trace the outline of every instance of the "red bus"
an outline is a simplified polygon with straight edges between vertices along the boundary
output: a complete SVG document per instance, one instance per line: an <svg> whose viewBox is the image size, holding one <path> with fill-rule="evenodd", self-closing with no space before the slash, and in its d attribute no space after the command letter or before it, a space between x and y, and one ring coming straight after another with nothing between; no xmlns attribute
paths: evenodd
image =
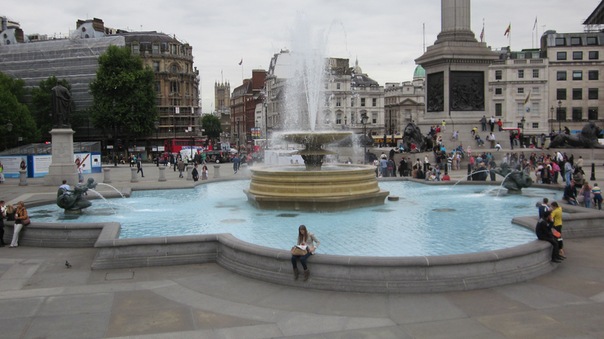
<svg viewBox="0 0 604 339"><path fill-rule="evenodd" d="M170 153L179 153L183 148L190 149L191 145L194 148L202 148L206 146L206 139L166 139L164 143L164 151Z"/></svg>

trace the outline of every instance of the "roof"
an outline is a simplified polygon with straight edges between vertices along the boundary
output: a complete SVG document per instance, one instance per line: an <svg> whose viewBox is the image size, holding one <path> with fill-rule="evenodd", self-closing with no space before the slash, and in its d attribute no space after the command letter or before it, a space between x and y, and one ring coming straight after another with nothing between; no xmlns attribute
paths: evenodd
<svg viewBox="0 0 604 339"><path fill-rule="evenodd" d="M599 25L604 24L604 0L603 0L583 23L585 25Z"/></svg>

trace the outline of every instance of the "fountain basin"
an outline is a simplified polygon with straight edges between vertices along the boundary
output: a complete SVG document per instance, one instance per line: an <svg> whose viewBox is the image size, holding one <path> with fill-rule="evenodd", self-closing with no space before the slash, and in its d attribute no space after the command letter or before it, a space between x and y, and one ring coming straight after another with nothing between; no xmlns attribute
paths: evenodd
<svg viewBox="0 0 604 339"><path fill-rule="evenodd" d="M255 167L250 169L251 173L250 189L244 190L249 202L257 208L262 209L319 211L334 211L366 206L382 205L389 192L380 190L375 173L375 167L371 166L337 164L339 165L324 165L321 170L311 171L305 170L304 165L290 166Z"/></svg>

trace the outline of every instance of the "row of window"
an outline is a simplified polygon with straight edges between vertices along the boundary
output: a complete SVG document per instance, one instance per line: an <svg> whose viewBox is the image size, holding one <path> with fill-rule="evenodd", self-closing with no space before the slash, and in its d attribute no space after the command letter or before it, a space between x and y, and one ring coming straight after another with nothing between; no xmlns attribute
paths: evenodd
<svg viewBox="0 0 604 339"><path fill-rule="evenodd" d="M563 121L567 120L567 107L560 107L555 110L555 117L550 117L553 119L555 118L556 121ZM583 116L583 107L572 107L572 121L582 121L586 119ZM589 107L587 113L586 120L598 120L598 107ZM503 117L503 103L495 103L495 117ZM517 113L519 115L524 115L524 105L521 104Z"/></svg>
<svg viewBox="0 0 604 339"><path fill-rule="evenodd" d="M584 55L583 51L573 51L572 54L572 60L584 60ZM599 60L599 51L588 51L588 60ZM566 60L568 59L566 51L558 51L556 57L557 60Z"/></svg>
<svg viewBox="0 0 604 339"><path fill-rule="evenodd" d="M599 80L599 71L597 70L589 70L588 72L587 70L588 76L588 80ZM574 70L573 72L572 70L572 80L583 80L583 71L578 70ZM557 81L563 81L567 80L567 71L557 71L556 75Z"/></svg>
<svg viewBox="0 0 604 339"><path fill-rule="evenodd" d="M496 70L495 73L495 80L502 80L503 78L503 74L502 70ZM525 78L525 70L520 68L517 72L517 76L520 80ZM532 69L532 78L534 79L538 79L540 75L540 70L538 69Z"/></svg>
<svg viewBox="0 0 604 339"><path fill-rule="evenodd" d="M342 98L338 98L340 97L336 98L336 107L341 107L342 105ZM361 98L360 101L360 105L361 107L365 107L366 105L366 98ZM375 107L377 106L377 98L372 98L371 104L374 108ZM355 98L351 98L350 102L350 106L353 107L355 106ZM326 105L327 106L328 106L327 102Z"/></svg>
<svg viewBox="0 0 604 339"><path fill-rule="evenodd" d="M571 46L582 46L585 41L586 46L587 45L593 46L598 45L598 37L596 36L578 37L579 36L575 37L570 37L570 41L569 41ZM567 42L568 42L566 37L556 37L555 40L555 45L558 46L567 46Z"/></svg>
<svg viewBox="0 0 604 339"><path fill-rule="evenodd" d="M599 89L597 88L589 88L587 89L588 95L588 99L591 100L598 100L599 96ZM572 100L582 100L583 98L583 89L581 88L573 88L572 91ZM563 88L558 88L556 94L556 100L567 100L567 89Z"/></svg>

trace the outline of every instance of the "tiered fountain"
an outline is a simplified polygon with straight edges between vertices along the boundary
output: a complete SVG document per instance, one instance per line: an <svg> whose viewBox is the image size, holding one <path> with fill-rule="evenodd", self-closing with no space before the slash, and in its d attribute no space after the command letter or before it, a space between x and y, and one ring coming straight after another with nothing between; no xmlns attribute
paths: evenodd
<svg viewBox="0 0 604 339"><path fill-rule="evenodd" d="M328 211L383 204L389 192L381 191L378 185L375 173L375 167L363 165L323 164L326 155L335 153L323 148L328 144L337 142L352 136L352 132L327 130L332 128L325 117L319 117L322 102L325 70L324 39L315 42L311 37L308 25L297 19L298 24L292 38L293 48L292 57L293 77L287 80L286 95L288 107L285 113L285 126L307 127L304 131L296 131L286 130L278 135L282 140L304 145L305 149L297 151L304 160L304 165L296 165L261 167L251 168L252 177L249 189L245 191L249 202L260 209L282 209ZM316 126L322 122L320 131ZM301 100L300 95L306 99Z"/></svg>

